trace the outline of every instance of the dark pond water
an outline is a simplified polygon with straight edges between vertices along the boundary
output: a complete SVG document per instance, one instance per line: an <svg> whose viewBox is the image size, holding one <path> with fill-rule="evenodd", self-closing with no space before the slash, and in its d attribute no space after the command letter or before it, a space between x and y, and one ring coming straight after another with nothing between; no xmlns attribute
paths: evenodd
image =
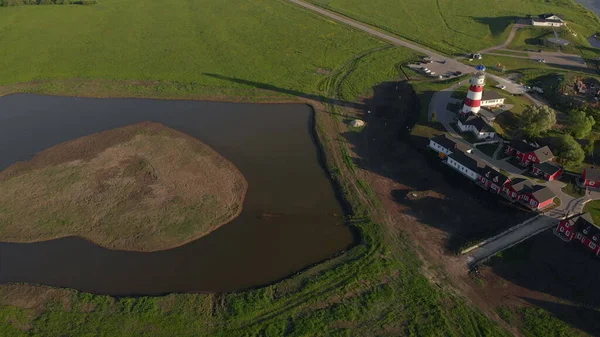
<svg viewBox="0 0 600 337"><path fill-rule="evenodd" d="M278 280L349 247L353 241L353 235L343 222L342 209L335 195L332 185L319 161L318 151L312 135L312 111L309 106L297 104L239 104L208 102L135 99L100 99L23 95L0 97L0 170L17 161L29 159L39 151L65 141L100 131L145 121L155 121L197 137L233 162L243 173L249 184L242 214L236 219L201 239L171 250L147 253L108 250L76 237L29 244L0 243L0 283L25 282L72 288L88 292L117 295L199 291L231 291L265 284ZM271 217L260 216L266 213L276 215Z"/></svg>

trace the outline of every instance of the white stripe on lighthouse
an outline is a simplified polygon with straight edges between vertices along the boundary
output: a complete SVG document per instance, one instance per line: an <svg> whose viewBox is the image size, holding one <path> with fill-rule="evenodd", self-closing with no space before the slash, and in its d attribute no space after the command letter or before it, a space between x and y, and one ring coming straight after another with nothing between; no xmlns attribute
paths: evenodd
<svg viewBox="0 0 600 337"><path fill-rule="evenodd" d="M468 91L467 96L469 99L477 101L482 99L482 92L478 92Z"/></svg>

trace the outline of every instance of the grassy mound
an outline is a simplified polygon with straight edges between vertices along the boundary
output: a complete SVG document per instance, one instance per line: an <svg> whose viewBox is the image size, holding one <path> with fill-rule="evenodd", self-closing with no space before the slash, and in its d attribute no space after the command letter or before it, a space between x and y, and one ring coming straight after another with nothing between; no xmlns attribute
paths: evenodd
<svg viewBox="0 0 600 337"><path fill-rule="evenodd" d="M204 235L236 217L241 211L247 183L237 168L209 147L194 138L155 123L142 123L91 135L57 145L38 154L31 161L16 163L0 173L0 241L29 242L74 235L85 237L100 245L115 249L150 251L166 249L179 245Z"/></svg>

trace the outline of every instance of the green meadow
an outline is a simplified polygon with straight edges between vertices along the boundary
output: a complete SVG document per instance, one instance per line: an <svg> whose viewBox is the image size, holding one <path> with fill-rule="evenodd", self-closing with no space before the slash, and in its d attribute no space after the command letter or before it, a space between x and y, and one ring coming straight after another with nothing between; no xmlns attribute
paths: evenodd
<svg viewBox="0 0 600 337"><path fill-rule="evenodd" d="M19 6L0 8L0 92L25 91L58 93L79 92L84 85L86 94L102 96L110 94L144 96L189 96L193 94L207 96L231 93L254 96L258 93L252 88L262 85L272 86L276 89L296 91L302 93L318 93L318 84L339 67L366 52L384 47L384 43L339 24L328 21L284 1L272 0L237 0L215 1L168 0L164 1L105 0L95 5L86 6L76 5ZM362 91L369 89L370 74L357 82L353 90ZM412 55L410 51L395 49L397 63ZM235 80L243 80L253 82L242 84ZM223 76L227 79L207 75Z"/></svg>
<svg viewBox="0 0 600 337"><path fill-rule="evenodd" d="M600 29L600 23L594 15L571 0L555 0L551 1L539 0L460 0L408 0L398 1L376 0L369 1L353 0L309 0L316 4L396 34L407 39L448 54L461 54L473 52L489 47L502 44L508 36L510 26L518 18L545 13L559 13L575 31L584 36L590 36Z"/></svg>

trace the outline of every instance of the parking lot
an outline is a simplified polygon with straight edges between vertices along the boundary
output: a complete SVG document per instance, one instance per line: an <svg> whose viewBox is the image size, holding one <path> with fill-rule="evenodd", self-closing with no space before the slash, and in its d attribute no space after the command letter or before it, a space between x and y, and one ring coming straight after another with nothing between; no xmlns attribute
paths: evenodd
<svg viewBox="0 0 600 337"><path fill-rule="evenodd" d="M439 78L440 75L443 78L449 78L459 76L465 73L465 68L469 67L456 62L448 62L444 60L440 59L432 58L424 58L421 62L408 65L409 67L422 74L434 78ZM470 71L472 69L467 69Z"/></svg>

